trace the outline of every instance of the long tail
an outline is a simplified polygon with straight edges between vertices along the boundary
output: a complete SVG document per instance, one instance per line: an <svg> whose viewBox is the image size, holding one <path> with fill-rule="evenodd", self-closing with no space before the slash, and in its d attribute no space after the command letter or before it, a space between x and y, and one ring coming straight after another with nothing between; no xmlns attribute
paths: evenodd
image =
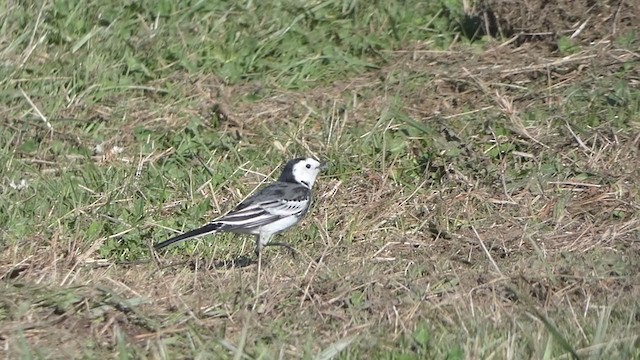
<svg viewBox="0 0 640 360"><path fill-rule="evenodd" d="M217 223L210 223L201 227L182 234L169 239L155 245L154 246L155 249L158 250L175 243L186 240L196 237L213 233L218 232L223 225L224 224L215 222Z"/></svg>

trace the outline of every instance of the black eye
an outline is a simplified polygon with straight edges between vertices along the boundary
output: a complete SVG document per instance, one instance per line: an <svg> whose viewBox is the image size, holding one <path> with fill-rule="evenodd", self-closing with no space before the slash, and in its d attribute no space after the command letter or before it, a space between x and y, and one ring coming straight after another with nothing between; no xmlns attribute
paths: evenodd
<svg viewBox="0 0 640 360"><path fill-rule="evenodd" d="M311 165L310 164L306 164L306 168L309 169L311 168Z"/></svg>

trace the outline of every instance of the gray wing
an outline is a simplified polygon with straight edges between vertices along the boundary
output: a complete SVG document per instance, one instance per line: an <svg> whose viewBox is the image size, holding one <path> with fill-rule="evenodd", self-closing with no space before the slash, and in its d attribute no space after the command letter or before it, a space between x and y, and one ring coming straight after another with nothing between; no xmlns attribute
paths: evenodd
<svg viewBox="0 0 640 360"><path fill-rule="evenodd" d="M222 223L224 231L231 231L240 229L247 230L253 229L289 216L301 216L305 214L309 207L311 200L311 191L304 186L290 183L276 182L264 188L238 205L234 210L220 218L216 219L211 223Z"/></svg>

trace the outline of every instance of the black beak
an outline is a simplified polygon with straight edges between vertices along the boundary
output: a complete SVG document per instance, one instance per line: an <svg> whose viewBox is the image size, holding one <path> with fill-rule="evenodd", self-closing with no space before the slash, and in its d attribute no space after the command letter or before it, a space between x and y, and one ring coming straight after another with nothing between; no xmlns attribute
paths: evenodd
<svg viewBox="0 0 640 360"><path fill-rule="evenodd" d="M328 169L328 162L322 162L319 167L320 170L324 170Z"/></svg>

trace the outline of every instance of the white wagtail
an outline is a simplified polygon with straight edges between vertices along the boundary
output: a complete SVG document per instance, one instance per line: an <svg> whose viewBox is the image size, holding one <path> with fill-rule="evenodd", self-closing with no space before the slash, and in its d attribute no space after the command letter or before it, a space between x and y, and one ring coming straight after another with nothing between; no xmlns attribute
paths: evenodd
<svg viewBox="0 0 640 360"><path fill-rule="evenodd" d="M312 188L320 171L326 169L326 164L323 164L312 158L297 158L287 162L278 180L262 189L242 202L231 212L199 228L174 237L155 245L156 250L163 248L174 243L204 235L225 232L244 234L251 234L256 236L256 255L259 255L264 246L282 246L294 251L289 244L277 242L270 242L273 236L297 224L310 208L312 197Z"/></svg>

